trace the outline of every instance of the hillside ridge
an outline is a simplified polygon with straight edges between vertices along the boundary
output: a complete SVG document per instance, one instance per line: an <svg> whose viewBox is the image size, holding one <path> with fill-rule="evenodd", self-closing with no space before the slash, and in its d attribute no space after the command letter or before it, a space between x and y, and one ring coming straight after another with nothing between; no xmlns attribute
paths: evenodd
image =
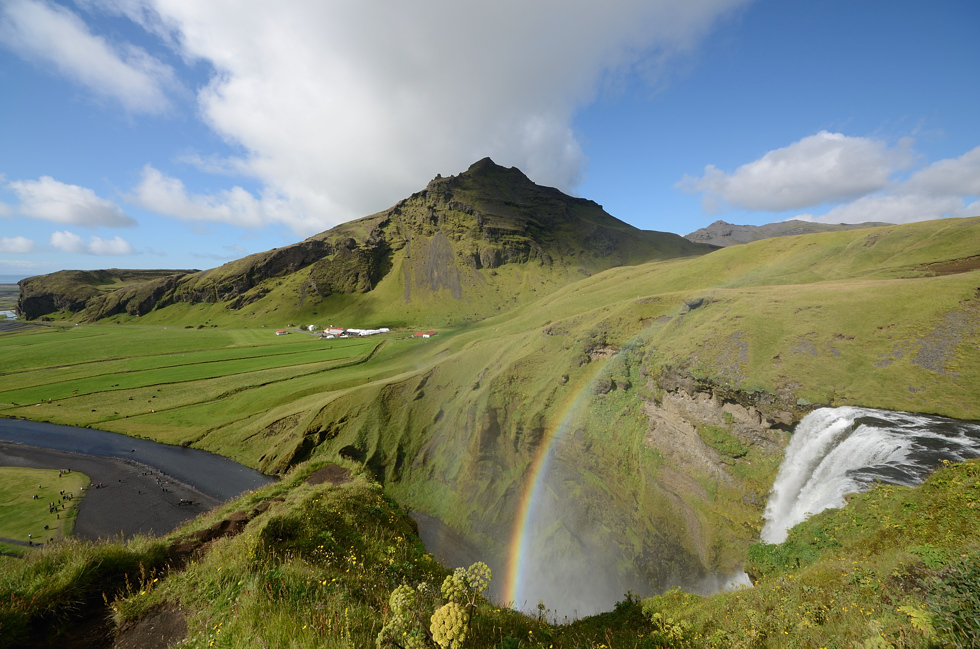
<svg viewBox="0 0 980 649"><path fill-rule="evenodd" d="M760 226L750 225L738 225L719 220L684 236L690 241L723 247L748 243L768 238L827 232L884 227L894 224L883 222L875 222L828 224L791 219L786 221L766 224Z"/></svg>
<svg viewBox="0 0 980 649"><path fill-rule="evenodd" d="M639 230L611 216L592 200L567 196L556 189L535 184L517 168L505 168L484 157L459 175L433 178L425 188L381 212L345 223L286 247L259 252L210 270L183 273L157 272L146 281L97 286L69 273L37 276L20 281L19 313L29 319L59 314L87 322L118 316L142 316L178 304L218 304L235 312L256 304L256 313L285 309L297 315L314 314L321 304L332 311L335 302L354 312L376 312L377 301L390 311L397 302L438 310L443 322L474 321L610 267L702 254L714 249L670 233Z"/></svg>

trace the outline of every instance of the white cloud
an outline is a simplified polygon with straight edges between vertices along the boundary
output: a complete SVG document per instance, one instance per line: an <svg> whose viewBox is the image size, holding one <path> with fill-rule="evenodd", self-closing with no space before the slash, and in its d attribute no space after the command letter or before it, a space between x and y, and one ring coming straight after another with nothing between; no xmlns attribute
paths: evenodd
<svg viewBox="0 0 980 649"><path fill-rule="evenodd" d="M146 165L143 170L141 181L127 199L143 208L157 213L191 221L207 221L228 223L248 227L263 225L262 205L249 192L237 186L230 190L225 190L217 195L188 194L184 185L179 179L164 174L150 165Z"/></svg>
<svg viewBox="0 0 980 649"><path fill-rule="evenodd" d="M14 237L0 237L0 253L24 254L34 251L36 243L32 240L21 236Z"/></svg>
<svg viewBox="0 0 980 649"><path fill-rule="evenodd" d="M962 198L950 196L938 197L915 194L882 194L863 197L851 203L836 207L822 215L802 214L792 218L825 223L860 223L874 221L899 224L933 219L972 216L980 216L980 204L967 205Z"/></svg>
<svg viewBox="0 0 980 649"><path fill-rule="evenodd" d="M916 159L910 138L903 138L891 149L883 141L822 131L785 147L771 151L759 159L741 166L730 174L708 164L702 177L686 176L674 186L691 193L703 192L703 209L709 213L722 211L725 205L751 210L775 212L814 207L829 203L838 204L822 214L802 213L789 218L827 223L858 223L872 221L900 223L951 217L980 216L980 201L973 200L980 195L980 146L959 157L937 161L903 179L899 173L907 170Z"/></svg>
<svg viewBox="0 0 980 649"><path fill-rule="evenodd" d="M133 254L134 250L131 244L117 235L110 239L103 239L97 236L91 236L88 246L88 252L94 255L120 255Z"/></svg>
<svg viewBox="0 0 980 649"><path fill-rule="evenodd" d="M156 0L85 0L86 6L125 15L156 35L163 33L186 61L204 61L215 70L210 82L197 93L202 117L217 134L245 152L239 159L221 162L219 166L252 176L264 184L257 206L235 192L177 200L184 218L233 219L238 223L281 221L306 234L384 208L422 186L435 175L457 173L488 154L501 164L518 166L536 181L569 190L578 182L586 160L571 123L575 110L593 98L600 82L611 75L646 74L664 60L695 47L720 17L750 0L693 0L683 3L660 0L562 1L465 3L440 0L385 4L310 0L245 4L231 0L188 3ZM195 159L203 166L217 162L205 151Z"/></svg>
<svg viewBox="0 0 980 649"><path fill-rule="evenodd" d="M122 227L135 225L136 221L125 213L113 202L99 197L90 189L76 185L61 183L48 176L44 176L36 181L23 180L10 182L7 186L16 193L20 201L16 211L26 216L64 224L76 225L91 228L102 226L109 227Z"/></svg>
<svg viewBox="0 0 980 649"><path fill-rule="evenodd" d="M13 208L9 205L0 201L0 217L4 217L9 216L13 213ZM0 176L0 182L2 182L2 176Z"/></svg>
<svg viewBox="0 0 980 649"><path fill-rule="evenodd" d="M958 158L941 160L912 175L907 182L903 183L902 190L907 193L915 193L930 196L957 195L980 196L980 145Z"/></svg>
<svg viewBox="0 0 980 649"><path fill-rule="evenodd" d="M164 174L150 165L146 165L143 170L141 181L126 199L149 211L187 221L219 222L244 227L259 227L269 223L284 223L296 231L311 234L321 229L319 220L303 216L304 210L285 197L267 192L260 198L256 198L248 191L238 186L212 194L198 194L188 193L183 183L178 179Z"/></svg>
<svg viewBox="0 0 980 649"><path fill-rule="evenodd" d="M43 264L35 261L27 261L22 259L14 260L0 259L0 269L3 269L9 272L15 272L32 273L39 269L43 268Z"/></svg>
<svg viewBox="0 0 980 649"><path fill-rule="evenodd" d="M49 240L51 245L62 252L75 253L86 253L86 248L83 239L78 235L68 231L54 231Z"/></svg>
<svg viewBox="0 0 980 649"><path fill-rule="evenodd" d="M0 4L0 42L23 58L54 65L61 74L101 95L115 99L129 111L160 114L171 106L164 89L174 85L173 69L139 48L128 44L115 47L101 36L92 33L78 16L64 7L40 0L6 0Z"/></svg>
<svg viewBox="0 0 980 649"><path fill-rule="evenodd" d="M891 150L883 141L822 131L783 148L768 152L762 158L743 165L730 174L710 165L706 166L704 175L698 179L687 175L676 186L690 193L704 192L707 207L717 205L719 201L748 210L779 211L805 208L859 197L884 188L895 171L907 167L911 160L911 140L904 140Z"/></svg>
<svg viewBox="0 0 980 649"><path fill-rule="evenodd" d="M821 216L806 214L794 218L829 223L856 223L870 221L881 221L893 223L903 223L933 219L980 216L980 201L970 200L980 196L980 146L957 158L940 160L914 173L905 181L892 183L884 191L869 195L847 204L836 207Z"/></svg>
<svg viewBox="0 0 980 649"><path fill-rule="evenodd" d="M108 239L103 239L97 236L92 236L86 243L82 237L69 231L55 231L51 236L49 241L52 246L62 252L106 256L133 254L134 250L130 243L118 236Z"/></svg>

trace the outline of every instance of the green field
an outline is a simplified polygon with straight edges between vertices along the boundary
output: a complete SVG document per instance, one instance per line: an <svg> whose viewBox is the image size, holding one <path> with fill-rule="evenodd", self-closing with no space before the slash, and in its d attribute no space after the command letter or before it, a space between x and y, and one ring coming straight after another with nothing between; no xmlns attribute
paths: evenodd
<svg viewBox="0 0 980 649"><path fill-rule="evenodd" d="M84 474L72 472L61 475L59 470L16 467L0 467L0 548L5 552L23 555L30 547L4 542L4 538L27 542L32 539L36 543L44 543L53 539L57 540L70 535L76 509L90 480ZM50 512L49 502L59 503L58 514ZM74 495L72 500L62 500L61 490Z"/></svg>
<svg viewBox="0 0 980 649"><path fill-rule="evenodd" d="M268 330L134 328L113 326L50 326L26 330L0 337L0 351L8 361L0 392L0 413L104 429L176 443L198 439L222 425L263 415L271 408L281 408L312 394L363 382L385 372L375 364L367 371L357 369L375 359L389 357L399 349L419 342L396 336L325 340L306 335L276 336Z"/></svg>
<svg viewBox="0 0 980 649"><path fill-rule="evenodd" d="M14 311L16 306L19 293L19 287L15 284L0 284L0 311Z"/></svg>

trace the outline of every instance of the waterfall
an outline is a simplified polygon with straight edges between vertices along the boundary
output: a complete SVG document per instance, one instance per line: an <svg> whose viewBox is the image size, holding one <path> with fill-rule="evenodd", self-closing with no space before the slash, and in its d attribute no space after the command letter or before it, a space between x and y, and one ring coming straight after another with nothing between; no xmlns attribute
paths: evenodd
<svg viewBox="0 0 980 649"><path fill-rule="evenodd" d="M980 423L959 421L942 417L855 407L820 408L804 417L797 426L773 486L764 516L765 523L760 536L765 543L779 543L784 541L790 528L812 515L829 508L838 508L844 505L846 495L868 489L875 481L908 486L919 484L944 460L960 461L980 456Z"/></svg>

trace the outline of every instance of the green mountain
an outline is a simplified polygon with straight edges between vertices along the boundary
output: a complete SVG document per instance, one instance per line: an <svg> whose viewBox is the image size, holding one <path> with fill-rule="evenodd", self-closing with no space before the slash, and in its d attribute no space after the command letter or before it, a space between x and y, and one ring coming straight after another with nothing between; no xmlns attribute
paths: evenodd
<svg viewBox="0 0 980 649"><path fill-rule="evenodd" d="M28 320L60 313L88 323L115 316L151 316L149 320L260 320L304 320L327 316L348 326L394 325L447 326L473 322L530 301L567 284L612 267L669 258L700 255L713 249L672 234L639 230L612 217L593 201L569 197L555 189L536 185L515 168L501 168L486 157L458 176L433 179L426 188L383 212L347 223L290 246L252 255L208 271L68 271L22 280L18 309Z"/></svg>

